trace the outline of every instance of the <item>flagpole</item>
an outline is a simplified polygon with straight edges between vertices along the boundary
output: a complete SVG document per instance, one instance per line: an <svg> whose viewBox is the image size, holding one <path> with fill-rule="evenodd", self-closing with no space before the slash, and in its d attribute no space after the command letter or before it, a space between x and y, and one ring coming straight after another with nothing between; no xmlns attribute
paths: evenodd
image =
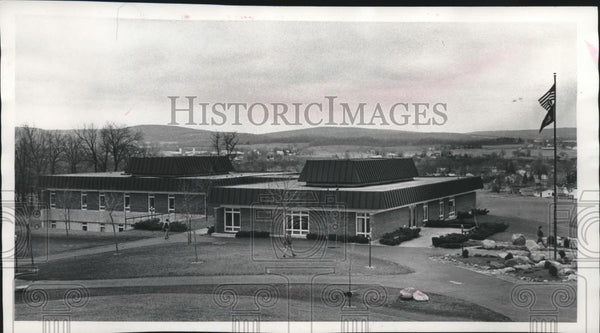
<svg viewBox="0 0 600 333"><path fill-rule="evenodd" d="M554 73L554 87L555 93L553 109L554 115L554 135L553 139L554 151L554 173L553 177L554 183L554 201L553 216L554 226L553 224L554 230L554 260L557 260L557 245L558 241L557 230L557 173L557 153L556 132L557 124L556 126L557 121L556 106L557 97L556 88L556 73Z"/></svg>

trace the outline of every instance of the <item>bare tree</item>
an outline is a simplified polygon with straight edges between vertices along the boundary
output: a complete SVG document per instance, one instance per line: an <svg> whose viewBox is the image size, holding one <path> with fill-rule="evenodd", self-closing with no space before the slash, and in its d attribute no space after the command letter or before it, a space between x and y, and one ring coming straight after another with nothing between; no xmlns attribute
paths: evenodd
<svg viewBox="0 0 600 333"><path fill-rule="evenodd" d="M92 124L84 125L83 128L75 131L76 135L81 141L83 148L84 146L83 152L86 160L91 163L93 167L95 172L99 171L99 164L101 152L100 153L99 130Z"/></svg>
<svg viewBox="0 0 600 333"><path fill-rule="evenodd" d="M221 156L222 137L222 133L217 131L218 132L213 132L210 139L211 141L211 147L216 151L217 155Z"/></svg>
<svg viewBox="0 0 600 333"><path fill-rule="evenodd" d="M122 193L114 192L108 192L104 194L105 212L107 216L107 219L110 223L112 227L115 244L116 253L119 254L119 244L117 234L118 223L117 218L114 213L123 209L123 200Z"/></svg>
<svg viewBox="0 0 600 333"><path fill-rule="evenodd" d="M56 131L46 132L45 131L44 136L46 137L45 141L47 145L47 153L49 172L51 174L55 174L59 161L61 161L63 157L65 138L60 132Z"/></svg>
<svg viewBox="0 0 600 333"><path fill-rule="evenodd" d="M228 132L230 133L225 133L223 136L223 143L225 151L228 157L231 159L236 158L233 154L237 145L239 141L238 135L237 132Z"/></svg>
<svg viewBox="0 0 600 333"><path fill-rule="evenodd" d="M70 135L65 138L63 149L63 153L64 159L68 166L69 172L73 173L77 173L77 167L83 160L84 149L82 149L82 141L80 137L76 135Z"/></svg>
<svg viewBox="0 0 600 333"><path fill-rule="evenodd" d="M143 137L142 133L138 131L133 131L130 127L120 126L113 123L109 123L101 129L102 144L106 156L110 155L112 159L113 170L118 171L124 161L139 149L139 144Z"/></svg>
<svg viewBox="0 0 600 333"><path fill-rule="evenodd" d="M35 193L38 187L37 183L40 175L46 173L48 165L48 160L47 137L42 130L26 125L16 129L15 138L15 174L17 198L24 201L28 193Z"/></svg>

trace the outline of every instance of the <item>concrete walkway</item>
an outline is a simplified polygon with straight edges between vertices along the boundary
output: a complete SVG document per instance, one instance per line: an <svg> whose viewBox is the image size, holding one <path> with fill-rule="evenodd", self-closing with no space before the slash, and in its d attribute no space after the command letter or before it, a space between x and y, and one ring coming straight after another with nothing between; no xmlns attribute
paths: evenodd
<svg viewBox="0 0 600 333"><path fill-rule="evenodd" d="M109 252L116 252L115 244L114 244L74 250L62 252L45 256L35 257L34 262L39 263L90 255ZM174 243L188 242L188 232L182 232L180 233L171 233L168 240L163 237L164 236L148 238L132 241L119 243L118 245L119 251L129 249L141 247ZM206 234L206 228L197 230L192 231L194 232L198 238ZM192 233L192 242L194 236Z"/></svg>

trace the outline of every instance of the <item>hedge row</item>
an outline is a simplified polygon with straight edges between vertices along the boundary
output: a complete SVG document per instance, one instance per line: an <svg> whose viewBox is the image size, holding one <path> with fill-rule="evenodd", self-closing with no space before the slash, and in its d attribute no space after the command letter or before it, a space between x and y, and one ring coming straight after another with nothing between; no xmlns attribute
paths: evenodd
<svg viewBox="0 0 600 333"><path fill-rule="evenodd" d="M258 238L267 238L271 235L270 234L269 232L261 231L239 231L235 234L235 238L251 238L249 237Z"/></svg>
<svg viewBox="0 0 600 333"><path fill-rule="evenodd" d="M310 233L306 235L306 239L310 240L323 239L327 238L330 241L337 241L347 243L351 243L368 244L369 240L368 238L362 235L351 236L339 235L334 234L324 235L314 233Z"/></svg>
<svg viewBox="0 0 600 333"><path fill-rule="evenodd" d="M439 228L461 228L461 224L463 228L471 228L475 226L475 222L473 221L466 221L458 219L456 220L452 220L448 221L442 220L431 220L424 222L424 226L426 227Z"/></svg>
<svg viewBox="0 0 600 333"><path fill-rule="evenodd" d="M394 246L406 241L419 237L420 228L400 228L392 232L384 234L379 241L381 244L386 245Z"/></svg>
<svg viewBox="0 0 600 333"><path fill-rule="evenodd" d="M503 232L508 228L508 224L504 223L495 223L489 222L491 223L482 223L475 229L471 231L469 235L471 239L479 240L483 240L492 235L496 233Z"/></svg>
<svg viewBox="0 0 600 333"><path fill-rule="evenodd" d="M144 220L137 222L133 224L133 228L139 230L162 231L165 223L160 222L160 218L152 218L150 219ZM184 232L188 230L187 226L183 223L177 222L170 222L170 232Z"/></svg>
<svg viewBox="0 0 600 333"><path fill-rule="evenodd" d="M495 223L491 222L489 223L482 223L477 227L471 231L466 235L458 233L454 233L438 237L432 237L432 242L433 246L437 247L450 248L457 248L462 247L463 243L470 239L479 240L483 240L496 233L504 231L508 228L508 224L504 223Z"/></svg>

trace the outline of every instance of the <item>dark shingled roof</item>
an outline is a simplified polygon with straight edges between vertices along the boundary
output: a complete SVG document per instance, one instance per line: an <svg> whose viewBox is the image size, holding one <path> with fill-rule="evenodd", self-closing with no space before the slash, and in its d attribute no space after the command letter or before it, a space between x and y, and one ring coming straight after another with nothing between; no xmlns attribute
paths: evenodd
<svg viewBox="0 0 600 333"><path fill-rule="evenodd" d="M176 157L134 157L130 159L124 171L129 174L136 176L161 176L165 177L184 176L196 176L222 174L233 171L233 167L230 160L227 156L178 156Z"/></svg>
<svg viewBox="0 0 600 333"><path fill-rule="evenodd" d="M299 181L305 181L307 185L322 186L361 186L388 183L409 180L418 176L418 174L412 158L401 158L399 159L356 159L334 160L307 160L300 176Z"/></svg>
<svg viewBox="0 0 600 333"><path fill-rule="evenodd" d="M354 210L360 209L377 210L391 209L417 203L474 191L483 187L482 181L480 177L453 178L449 177L422 177L415 180L388 185L377 185L353 188L343 188L336 190L304 186L297 187L290 186L288 195L298 199L285 203L290 206L315 207L327 207L333 204L328 200L328 196L335 196L334 204L343 203L345 209ZM265 203L265 199L280 191L286 191L284 186L280 185L270 188L269 184L261 183L261 186L251 186L237 185L214 187L208 200L214 204L239 206L246 205L267 205L272 203Z"/></svg>

